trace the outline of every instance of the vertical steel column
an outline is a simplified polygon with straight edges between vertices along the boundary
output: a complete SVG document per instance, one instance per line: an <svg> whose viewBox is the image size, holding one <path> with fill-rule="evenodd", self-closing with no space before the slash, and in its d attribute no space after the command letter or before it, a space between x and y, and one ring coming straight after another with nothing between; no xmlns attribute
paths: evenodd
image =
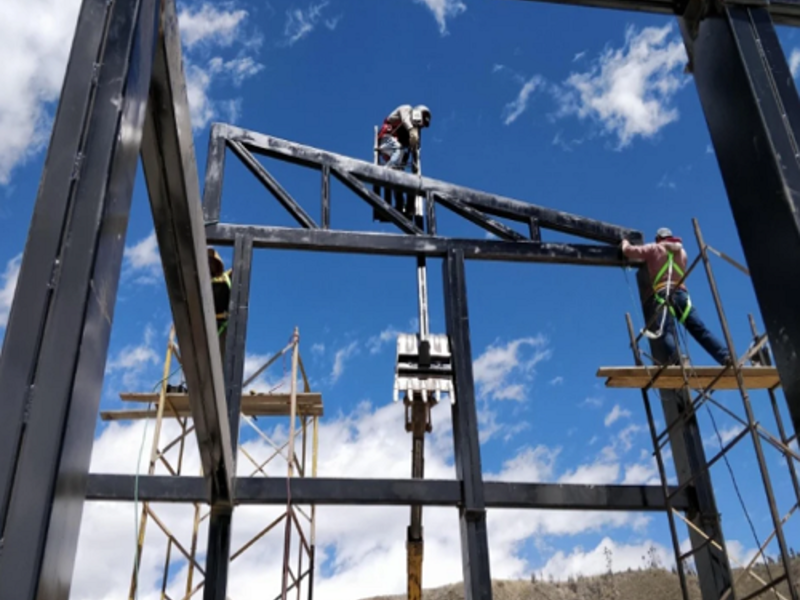
<svg viewBox="0 0 800 600"><path fill-rule="evenodd" d="M119 279L158 28L159 0L141 0L108 5L90 1L83 5L29 237L20 285L0 368L0 384L11 409L0 421L11 425L11 453L1 455L3 498L7 498L3 520L3 551L0 555L0 597L4 600L65 599L69 596L96 420ZM14 411L24 403L24 432Z"/></svg>
<svg viewBox="0 0 800 600"><path fill-rule="evenodd" d="M237 233L233 256L233 271L224 367L226 397L230 426L230 435L235 472L239 436L241 397L243 385L246 339L249 309L249 298L253 251L252 238ZM225 504L217 507L212 507L208 536L206 563L206 577L204 589L204 600L225 600L227 591L233 506Z"/></svg>
<svg viewBox="0 0 800 600"><path fill-rule="evenodd" d="M707 470L707 464L701 436L695 414L686 414L691 410L691 398L685 389L677 390L660 390L660 396L665 422L671 423L684 418L683 425L670 429L669 437L679 486L694 478L688 489L696 504L695 509L687 512L686 517L710 539L718 543L721 548L726 548L710 476ZM732 585L732 576L727 554L719 550L693 529L689 527L689 532L703 600L718 600ZM646 323L650 322L653 312L653 303L648 300L652 293L652 284L646 268L642 267L638 270L637 281ZM652 357L662 365L668 357L662 339L649 340Z"/></svg>
<svg viewBox="0 0 800 600"><path fill-rule="evenodd" d="M203 203L204 220L206 225L218 223L220 219L222 190L224 175L226 148L226 141L223 128L218 124L213 124L210 129L208 150L204 182Z"/></svg>
<svg viewBox="0 0 800 600"><path fill-rule="evenodd" d="M795 308L800 294L800 205L800 169L796 131L800 122L800 100L767 9L722 3L718 13L702 19L693 38L689 23L681 19L681 27L692 62L695 81L756 293L795 430L800 431L800 314Z"/></svg>
<svg viewBox="0 0 800 600"><path fill-rule="evenodd" d="M452 353L456 402L452 407L452 419L457 477L462 485L462 504L459 510L462 550L465 600L491 600L492 595L482 471L480 453L478 421L475 399L465 273L464 251L450 249L443 263L443 270L446 325Z"/></svg>

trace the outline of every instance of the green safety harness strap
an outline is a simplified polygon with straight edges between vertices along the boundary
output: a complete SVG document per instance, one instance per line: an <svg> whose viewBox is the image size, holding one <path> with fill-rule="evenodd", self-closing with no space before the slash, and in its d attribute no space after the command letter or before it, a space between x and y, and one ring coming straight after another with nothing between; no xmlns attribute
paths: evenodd
<svg viewBox="0 0 800 600"><path fill-rule="evenodd" d="M685 275L684 272L674 261L674 256L672 252L668 252L668 260L663 266L656 276L653 283L654 288L666 272L674 269L682 279ZM687 295L687 301L686 306L679 319L676 314L673 306L671 304L668 308L673 317L678 318L678 319L679 323L684 324L692 308L691 298ZM666 304L666 300L656 293L655 298L657 303L662 304Z"/></svg>

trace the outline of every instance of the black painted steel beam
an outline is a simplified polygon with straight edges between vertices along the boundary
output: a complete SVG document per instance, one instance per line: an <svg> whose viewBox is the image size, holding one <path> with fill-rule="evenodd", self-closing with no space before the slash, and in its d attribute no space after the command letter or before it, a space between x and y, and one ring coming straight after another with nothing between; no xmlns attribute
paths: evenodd
<svg viewBox="0 0 800 600"><path fill-rule="evenodd" d="M484 485L485 504L488 508L507 509L630 511L660 512L667 509L660 486L527 483L486 481ZM407 506L415 503L430 506L457 507L461 501L460 484L454 480L415 480L296 478L290 482L291 501L301 504L333 505ZM138 497L140 501L171 503L208 503L209 499L202 477L139 476ZM236 480L236 503L242 505L281 505L287 502L286 480L281 478L241 477ZM90 474L86 500L133 502L135 477L130 475ZM687 493L676 494L672 504L676 510L685 511L690 507ZM678 488L671 488L673 494Z"/></svg>
<svg viewBox="0 0 800 600"><path fill-rule="evenodd" d="M459 509L465 600L492 600L492 585L489 556L485 496L480 449L477 407L475 401L465 268L464 251L450 249L443 262L443 282L446 328L453 359L453 382L456 401L452 405L452 424L456 473L461 486L462 497Z"/></svg>
<svg viewBox="0 0 800 600"><path fill-rule="evenodd" d="M480 211L467 205L460 201L441 195L434 194L434 199L455 213L502 239L513 241L518 241L525 240L526 237L514 230L501 223L489 218Z"/></svg>
<svg viewBox="0 0 800 600"><path fill-rule="evenodd" d="M800 166L797 156L800 131L800 100L790 71L766 9L729 6L721 14L701 21L697 38L693 40L682 26L685 42L692 47L694 76L727 193L795 431L800 430L800 314L796 309L800 286Z"/></svg>
<svg viewBox="0 0 800 600"><path fill-rule="evenodd" d="M162 25L163 35L158 45L142 144L142 160L175 328L181 352L183 372L190 392L191 409L204 474L208 479L215 503L229 501L232 493L233 459L229 422L224 392L223 372L218 344L201 206L199 185L185 81L183 77L180 40L174 1L166 1Z"/></svg>
<svg viewBox="0 0 800 600"><path fill-rule="evenodd" d="M140 144L144 107L147 101L160 4L158 0L110 3L88 0L83 3L37 199L0 366L0 382L3 392L0 414L0 439L12 447L0 446L0 483L4 514L0 515L0 598L19 600L49 599L65 600L69 597L91 455L95 422L101 393ZM27 413L23 424L20 407Z"/></svg>
<svg viewBox="0 0 800 600"><path fill-rule="evenodd" d="M450 248L462 251L466 259L607 266L623 266L631 264L621 256L617 246L603 245L498 241L490 240L448 238L423 235L419 236L325 230L307 230L295 228L219 224L207 228L206 233L209 243L232 246L237 234L252 236L254 247L399 256L413 256L444 257Z"/></svg>
<svg viewBox="0 0 800 600"><path fill-rule="evenodd" d="M351 190L367 202L377 211L383 215L405 233L410 234L419 235L423 233L420 229L400 212L375 193L367 188L363 183L345 171L335 168L331 168L332 174Z"/></svg>
<svg viewBox="0 0 800 600"><path fill-rule="evenodd" d="M232 141L238 141L251 151L312 168L319 169L324 165L349 174L369 183L376 183L413 190L423 195L430 191L457 199L486 213L528 223L531 216L537 218L541 227L604 242L617 243L623 239L637 235L636 231L600 221L491 194L437 180L379 166L334 153L292 142L225 124L215 124L212 128L216 135Z"/></svg>
<svg viewBox="0 0 800 600"><path fill-rule="evenodd" d="M675 15L685 2L674 2L667 0L526 0L530 2L545 2L555 4L620 10L668 15ZM775 23L790 26L800 26L800 0L753 0L750 5L763 7L769 14Z"/></svg>
<svg viewBox="0 0 800 600"><path fill-rule="evenodd" d="M250 171L270 192L299 224L305 228L314 229L318 228L317 224L283 187L276 180L268 171L243 145L234 141L229 143L231 149L241 161Z"/></svg>

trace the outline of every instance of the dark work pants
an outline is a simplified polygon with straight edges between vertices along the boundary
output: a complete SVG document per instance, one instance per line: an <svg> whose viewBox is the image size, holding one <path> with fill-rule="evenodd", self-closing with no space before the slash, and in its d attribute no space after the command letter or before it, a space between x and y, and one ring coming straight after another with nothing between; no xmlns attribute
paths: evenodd
<svg viewBox="0 0 800 600"><path fill-rule="evenodd" d="M692 306L683 324L689 333L712 358L720 365L724 365L729 356L728 348L705 326L696 309ZM672 294L672 306L677 318L675 318L668 312L665 320L662 338L669 356L669 363L678 364L676 320L684 314L689 298L688 294L685 290L679 289ZM657 318L652 327L657 330L664 318L663 311L668 310L665 304L659 304L653 297L650 301L655 304ZM663 299L667 293L663 291L658 294Z"/></svg>

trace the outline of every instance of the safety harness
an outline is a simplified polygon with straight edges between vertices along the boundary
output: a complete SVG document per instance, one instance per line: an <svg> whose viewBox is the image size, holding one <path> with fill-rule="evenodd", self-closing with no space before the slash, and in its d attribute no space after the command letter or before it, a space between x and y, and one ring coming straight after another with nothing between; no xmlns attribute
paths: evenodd
<svg viewBox="0 0 800 600"><path fill-rule="evenodd" d="M230 291L232 286L228 270L219 276L212 278L212 285L221 283L225 283ZM222 313L216 313L216 320L224 320L224 321L217 331L220 336L227 327L229 314L227 310Z"/></svg>
<svg viewBox="0 0 800 600"><path fill-rule="evenodd" d="M673 253L668 251L668 260L662 267L655 277L653 283L655 293L654 296L656 302L660 305L667 305L666 299L670 294L670 286L672 282L672 272L673 270L682 278L686 275L679 265L675 262ZM670 303L667 307L671 315L682 325L688 317L692 308L691 298L687 295L687 301L686 306L680 317L677 316L674 308ZM656 339L662 337L666 318L666 310L663 313L658 331L654 333L645 328L643 332L649 339ZM666 272L667 278L663 286L659 286L659 283ZM665 289L666 291L663 297L658 293Z"/></svg>

